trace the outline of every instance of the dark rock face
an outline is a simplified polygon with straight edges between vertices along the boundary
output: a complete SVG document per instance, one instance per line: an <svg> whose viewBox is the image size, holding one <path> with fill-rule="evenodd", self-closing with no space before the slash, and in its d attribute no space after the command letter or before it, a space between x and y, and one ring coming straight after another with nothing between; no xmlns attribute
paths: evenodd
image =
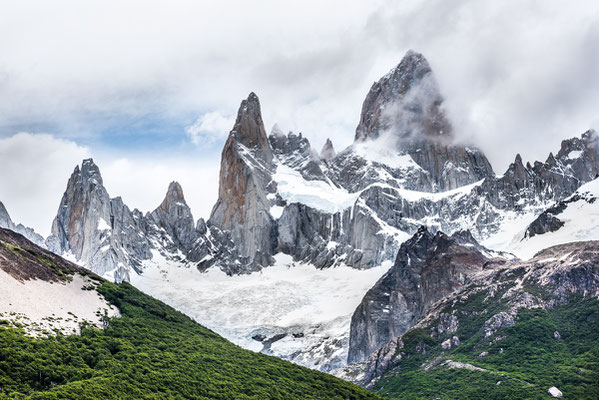
<svg viewBox="0 0 599 400"><path fill-rule="evenodd" d="M241 104L235 125L229 136L222 153L219 183L219 197L210 217L209 224L230 232L241 256L250 258L262 265L270 265L276 244L276 225L270 214L271 201L267 196L275 188L269 187L273 171L273 155L264 129L258 97L253 92Z"/></svg>
<svg viewBox="0 0 599 400"><path fill-rule="evenodd" d="M530 238L536 235L556 231L561 228L565 223L550 213L544 212L532 222L527 229L525 236L526 237Z"/></svg>
<svg viewBox="0 0 599 400"><path fill-rule="evenodd" d="M477 149L453 144L453 128L441 108L443 100L431 69L426 59L419 53L409 51L398 66L372 86L363 104L360 122L356 130L355 141L359 142L387 136L391 146L395 145L400 152L410 155L419 166L429 174L429 185L423 185L421 190L434 192L449 190L475 182L494 174L491 166L484 154Z"/></svg>
<svg viewBox="0 0 599 400"><path fill-rule="evenodd" d="M482 269L484 264L491 259L481 253L482 248L469 233L460 232L450 237L440 232L433 234L422 226L413 237L401 246L394 265L368 292L352 316L349 353L348 359L350 363L366 360L371 353L391 340L401 335L418 322L435 302L469 282L469 275Z"/></svg>

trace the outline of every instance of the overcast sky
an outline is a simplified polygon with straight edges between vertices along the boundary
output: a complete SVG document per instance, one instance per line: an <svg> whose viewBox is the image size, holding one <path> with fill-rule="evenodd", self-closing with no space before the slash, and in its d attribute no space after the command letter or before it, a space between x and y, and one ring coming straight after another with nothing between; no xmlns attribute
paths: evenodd
<svg viewBox="0 0 599 400"><path fill-rule="evenodd" d="M159 205L171 179L180 181L195 217L208 217L216 196L220 152L241 100L252 90L260 97L267 130L276 122L285 131L303 132L318 149L330 137L338 151L351 143L363 100L372 83L398 64L408 48L424 53L434 70L458 136L483 148L498 173L502 173L518 151L525 160L545 159L549 151L556 151L561 140L599 126L599 1L462 1L440 0L416 1L216 1L33 1L1 2L0 12L0 197L16 222L22 222L47 235L70 173L83 157L93 157L100 167L110 196L122 196L127 204L147 212Z"/></svg>

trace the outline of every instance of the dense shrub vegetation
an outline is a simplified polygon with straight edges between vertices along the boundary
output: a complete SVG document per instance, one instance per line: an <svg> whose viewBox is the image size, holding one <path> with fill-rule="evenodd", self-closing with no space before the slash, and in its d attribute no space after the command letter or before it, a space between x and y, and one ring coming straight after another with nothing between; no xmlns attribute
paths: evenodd
<svg viewBox="0 0 599 400"><path fill-rule="evenodd" d="M116 285L104 282L98 290L121 310L122 317L110 320L106 329L84 328L80 336L61 336L38 339L25 336L21 331L0 325L0 399L217 399L368 399L377 397L366 390L323 373L303 368L275 358L241 349L168 306L142 293L129 284Z"/></svg>
<svg viewBox="0 0 599 400"><path fill-rule="evenodd" d="M404 336L403 357L398 367L376 384L375 391L389 398L410 399L548 399L547 389L556 385L563 393L566 399L599 399L599 303L598 299L577 297L567 304L547 310L539 309L522 310L519 314L516 324L502 329L490 338L485 338L480 329L485 318L460 318L460 328L457 333L463 344L450 350L442 350L440 342L446 338L434 339L423 329L416 329ZM447 360L465 363L484 369L484 371L461 368L450 368L443 363ZM474 295L469 303L461 311L476 311L485 307ZM426 355L416 352L416 342L426 347ZM489 353L484 357L478 357L484 351ZM427 364L434 367L424 369Z"/></svg>

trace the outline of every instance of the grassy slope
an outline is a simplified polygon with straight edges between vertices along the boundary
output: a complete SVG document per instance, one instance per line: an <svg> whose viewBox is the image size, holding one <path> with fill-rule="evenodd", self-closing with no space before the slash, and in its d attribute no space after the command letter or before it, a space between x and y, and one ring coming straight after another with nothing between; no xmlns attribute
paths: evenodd
<svg viewBox="0 0 599 400"><path fill-rule="evenodd" d="M108 300L120 308L123 317L113 319L105 330L85 328L80 336L60 336L42 339L33 339L14 329L0 328L0 399L14 398L41 399L150 399L165 398L216 399L366 399L378 397L366 390L326 374L311 370L271 357L241 349L164 304L142 293L129 284L117 285L105 282L98 289Z"/></svg>
<svg viewBox="0 0 599 400"><path fill-rule="evenodd" d="M552 398L547 394L548 387L557 386L564 394L564 398L599 399L599 300L577 297L567 304L548 310L536 309L520 311L516 325L501 329L493 337L485 339L480 329L487 316L460 318L460 328L456 334L462 339L462 344L454 349L442 351L440 344L445 338L433 339L425 329L414 329L404 336L405 347L401 350L404 354L398 368L379 381L374 388L379 394L392 398L411 399L540 399ZM487 370L481 371L451 368L441 365L447 359L468 363ZM467 312L478 311L490 308L474 296L459 309ZM416 352L416 344L426 344L427 354L423 355ZM425 371L422 365L433 360L437 366ZM562 339L556 340L553 335L556 330L560 333ZM483 351L488 351L489 355L483 358L477 356ZM490 340L499 336L506 337L490 344Z"/></svg>

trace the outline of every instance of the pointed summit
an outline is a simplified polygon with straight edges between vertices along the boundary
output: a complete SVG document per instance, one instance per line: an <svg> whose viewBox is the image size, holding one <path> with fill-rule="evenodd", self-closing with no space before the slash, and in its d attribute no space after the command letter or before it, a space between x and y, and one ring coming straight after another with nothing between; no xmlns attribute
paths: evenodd
<svg viewBox="0 0 599 400"><path fill-rule="evenodd" d="M271 201L268 196L269 186L275 168L273 164L273 152L266 135L258 98L253 92L241 103L236 121L222 152L219 179L219 196L210 216L209 224L230 232L232 239L239 247L239 254L264 265L270 263L276 242L271 239L276 226L270 213Z"/></svg>
<svg viewBox="0 0 599 400"><path fill-rule="evenodd" d="M333 144L329 138L328 137L322 149L320 154L320 158L327 161L332 159L336 156L336 152L333 146Z"/></svg>
<svg viewBox="0 0 599 400"><path fill-rule="evenodd" d="M177 182L173 181L169 185L166 195L161 205L150 214L151 219L162 229L169 234L179 248L189 249L198 236L198 232L196 231L193 217L190 209L186 203L181 185Z"/></svg>
<svg viewBox="0 0 599 400"><path fill-rule="evenodd" d="M99 236L105 237L105 228L111 228L111 207L110 198L103 184L99 168L91 158L83 160L81 167L76 166L68 182L67 187L61 200L57 215L52 223L51 235L48 241L51 250L58 253L72 252L76 259L88 261L96 250L96 245Z"/></svg>
<svg viewBox="0 0 599 400"><path fill-rule="evenodd" d="M103 185L103 180L100 171L98 167L94 162L92 158L83 160L81 170L80 169L82 179L101 186ZM77 166L75 171L79 171L79 167Z"/></svg>
<svg viewBox="0 0 599 400"><path fill-rule="evenodd" d="M409 50L399 64L372 86L363 104L359 125L356 127L355 143L382 138L385 147L393 146L399 154L408 154L428 175L428 183L421 189L433 192L451 190L480 180L494 174L491 166L484 154L473 146L453 144L453 129L441 106L443 100L433 73L427 60L419 53Z"/></svg>
<svg viewBox="0 0 599 400"><path fill-rule="evenodd" d="M406 136L428 134L450 134L450 127L432 127L432 122L440 118L439 125L449 125L440 114L438 107L443 101L429 63L422 54L409 50L399 64L372 86L363 104L360 121L356 130L355 141L361 141L371 138L376 138L386 131L394 129L397 136ZM419 132L411 132L415 129Z"/></svg>
<svg viewBox="0 0 599 400"><path fill-rule="evenodd" d="M160 210L165 213L174 213L176 208L185 208L186 210L190 210L186 203L181 185L178 182L174 181L169 184L169 185L164 199L160 206L156 210L156 211ZM191 222L193 226L193 218Z"/></svg>
<svg viewBox="0 0 599 400"><path fill-rule="evenodd" d="M169 184L166 196L161 206L161 207L166 204L173 201L185 203L185 199L181 185L178 182L174 181Z"/></svg>
<svg viewBox="0 0 599 400"><path fill-rule="evenodd" d="M270 147L268 141L261 114L261 109L259 100L256 94L251 92L247 98L241 102L235 124L231 132L227 142L233 140L250 149L257 150L267 163L272 161L272 152Z"/></svg>

